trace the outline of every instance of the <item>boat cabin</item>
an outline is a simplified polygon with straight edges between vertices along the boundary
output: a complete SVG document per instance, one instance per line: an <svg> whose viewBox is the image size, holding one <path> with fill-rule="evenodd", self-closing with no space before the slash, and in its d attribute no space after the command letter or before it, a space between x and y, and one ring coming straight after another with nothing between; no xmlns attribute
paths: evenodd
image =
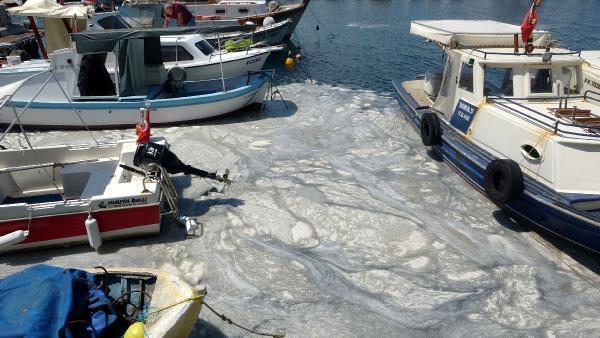
<svg viewBox="0 0 600 338"><path fill-rule="evenodd" d="M520 26L491 21L444 20L440 21L416 21L411 24L411 33L423 37L439 46L446 54L442 72L426 74L423 80L407 81L403 85L420 107L431 109L439 115L453 132L487 151L497 158L509 158L518 163L523 171L556 191L577 195L600 195L600 133L600 94L584 87L583 60L578 52L551 46L548 31L535 31L529 44L522 43ZM600 208L600 203L596 197L593 208Z"/></svg>

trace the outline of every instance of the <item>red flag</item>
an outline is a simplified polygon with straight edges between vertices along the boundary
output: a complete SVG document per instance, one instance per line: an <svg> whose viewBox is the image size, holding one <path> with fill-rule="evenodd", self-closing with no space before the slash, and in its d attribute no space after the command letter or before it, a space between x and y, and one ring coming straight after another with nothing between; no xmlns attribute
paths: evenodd
<svg viewBox="0 0 600 338"><path fill-rule="evenodd" d="M527 13L523 22L521 26L522 38L523 42L526 43L531 39L534 30L537 24L538 20L537 12L536 7L540 6L541 0L534 0L530 8Z"/></svg>
<svg viewBox="0 0 600 338"><path fill-rule="evenodd" d="M149 109L144 109L144 110L141 121L137 124L136 125L136 131L137 139L136 143L140 144L141 143L145 143L149 142L150 138L150 126Z"/></svg>

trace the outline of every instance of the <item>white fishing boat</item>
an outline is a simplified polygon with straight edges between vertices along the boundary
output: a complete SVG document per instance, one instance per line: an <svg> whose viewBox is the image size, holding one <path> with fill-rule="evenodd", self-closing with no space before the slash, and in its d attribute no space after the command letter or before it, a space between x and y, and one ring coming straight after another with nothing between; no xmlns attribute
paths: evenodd
<svg viewBox="0 0 600 338"><path fill-rule="evenodd" d="M247 73L260 71L271 53L275 51L283 51L283 46L271 46L255 48L248 48L242 51L235 51L215 50L210 43L205 40L201 35L195 34L187 35L171 36L161 37L161 48L164 64L167 71L174 67L180 67L186 71L188 80L200 80L217 79L223 77L232 77ZM225 40L218 39L221 42Z"/></svg>
<svg viewBox="0 0 600 338"><path fill-rule="evenodd" d="M0 146L0 251L9 251L78 244L87 242L96 250L107 240L156 234L160 231L161 216L171 214L185 226L189 234L193 233L197 227L194 219L180 215L177 207L178 195L168 175L180 173L212 179L229 184L228 169L222 176L195 168L183 163L170 150L165 138L150 138L150 111L147 107L141 111L142 118L136 129L138 140L127 140L114 143L100 143L90 134L95 143L87 145L65 145L33 147L28 136L20 121L28 112L29 107L25 107L18 112L14 110L15 117L7 129L0 137L0 143L13 128L19 127L28 147L24 149L8 149ZM13 86L13 92L9 92L7 87L2 88L3 105L10 101L6 98L15 93L17 86ZM85 122L79 121L85 127Z"/></svg>
<svg viewBox="0 0 600 338"><path fill-rule="evenodd" d="M427 75L422 79L393 82L399 102L408 121L420 132L423 143L442 155L447 162L470 183L515 217L555 234L595 252L600 252L600 116L600 107L594 103L584 86L582 75L583 60L577 51L551 47L547 44L549 33L535 30L529 38L522 38L521 27L492 21L442 20L438 21L414 21L411 25L411 32L441 47L446 56L442 75Z"/></svg>
<svg viewBox="0 0 600 338"><path fill-rule="evenodd" d="M187 34L172 36L164 36L160 38L162 59L167 72L174 67L182 68L185 72L187 80L194 81L218 79L223 76L227 78L260 71L271 53L284 50L282 46L271 46L252 48L248 48L242 51L235 51L217 50L199 34ZM0 86L10 84L36 74L50 69L50 60L28 60L0 69ZM107 70L114 82L115 68L115 57L108 57L105 64Z"/></svg>
<svg viewBox="0 0 600 338"><path fill-rule="evenodd" d="M160 36L166 31L151 29L143 30L88 31L72 35L78 51L70 49L55 51L52 56L50 71L38 74L19 83L19 87L9 102L0 109L0 124L10 124L14 116L12 108L29 107L29 112L19 120L24 125L39 128L81 128L80 116L88 127L97 128L130 126L139 120L139 109L149 106L157 110L153 115L153 123L161 125L187 123L232 112L256 103L262 103L272 78L272 71L249 73L235 77L204 81L186 81L186 70L173 66L167 73L160 51ZM107 53L112 53L117 61L114 80L104 66ZM140 50L145 57L140 59Z"/></svg>
<svg viewBox="0 0 600 338"><path fill-rule="evenodd" d="M88 243L97 250L104 241L118 238L146 236L160 233L161 206L165 200L165 193L174 194L168 173L162 171L151 180L144 175L138 175L123 168L122 165L134 168L133 160L136 149L135 139L111 144L99 144L71 146L48 146L31 149L0 150L0 251L10 251ZM168 146L164 139L154 139L158 143ZM163 188L172 189L164 193Z"/></svg>

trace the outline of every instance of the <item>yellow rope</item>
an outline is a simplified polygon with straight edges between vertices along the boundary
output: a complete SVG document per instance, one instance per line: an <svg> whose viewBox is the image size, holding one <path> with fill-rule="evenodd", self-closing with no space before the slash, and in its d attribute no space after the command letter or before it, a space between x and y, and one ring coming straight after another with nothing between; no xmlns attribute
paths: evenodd
<svg viewBox="0 0 600 338"><path fill-rule="evenodd" d="M156 310L150 312L146 315L146 319L144 321L145 324L146 320L149 316L160 312L184 303L191 301L202 301L204 295L198 295L193 297L192 297L182 300L171 305L156 309Z"/></svg>

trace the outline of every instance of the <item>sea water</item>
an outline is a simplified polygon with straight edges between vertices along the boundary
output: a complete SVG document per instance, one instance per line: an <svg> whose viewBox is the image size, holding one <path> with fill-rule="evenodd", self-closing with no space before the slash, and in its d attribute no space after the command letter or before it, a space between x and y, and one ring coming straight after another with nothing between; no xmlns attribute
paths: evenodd
<svg viewBox="0 0 600 338"><path fill-rule="evenodd" d="M233 184L222 194L211 192L212 184L204 179L174 176L183 215L197 216L203 226L197 237L187 238L183 228L166 219L160 236L103 243L99 255L86 246L0 256L0 275L8 275L38 262L68 267L125 266L159 268L179 275L193 286L208 286L207 302L233 319L261 331L285 330L289 337L474 336L543 336L548 337L599 336L600 329L599 259L561 241L542 236L507 217L422 145L417 134L405 122L389 87L391 78L411 79L440 61L438 51L408 34L410 19L489 18L519 23L529 1L490 0L478 1L333 1L313 0L310 5L319 21L307 10L294 41L302 46L303 57L294 72L279 68L279 88L288 108L280 101L267 102L265 110L239 113L192 126L153 128L154 135L165 135L182 161L206 169L231 169ZM600 2L580 0L547 0L540 11L541 28L553 30L561 45L600 49L594 15L600 8ZM192 337L247 336L204 309ZM91 142L86 132L37 132L30 135L34 144ZM133 130L93 131L97 138L110 141L133 137ZM25 141L14 133L4 144L15 148Z"/></svg>

